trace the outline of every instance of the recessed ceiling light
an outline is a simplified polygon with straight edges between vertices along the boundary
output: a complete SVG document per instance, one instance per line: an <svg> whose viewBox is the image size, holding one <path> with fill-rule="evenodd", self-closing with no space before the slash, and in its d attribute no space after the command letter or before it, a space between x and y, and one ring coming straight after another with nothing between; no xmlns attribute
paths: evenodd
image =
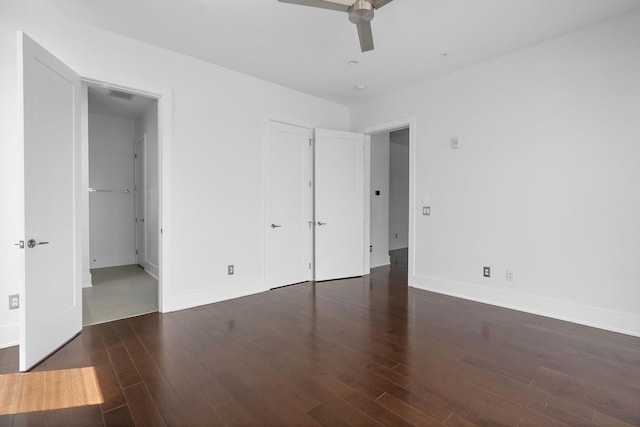
<svg viewBox="0 0 640 427"><path fill-rule="evenodd" d="M362 84L354 86L353 90L358 91L364 91L367 87L366 85Z"/></svg>
<svg viewBox="0 0 640 427"><path fill-rule="evenodd" d="M354 66L359 64L360 63L356 60L350 60L349 62L348 60L348 65Z"/></svg>

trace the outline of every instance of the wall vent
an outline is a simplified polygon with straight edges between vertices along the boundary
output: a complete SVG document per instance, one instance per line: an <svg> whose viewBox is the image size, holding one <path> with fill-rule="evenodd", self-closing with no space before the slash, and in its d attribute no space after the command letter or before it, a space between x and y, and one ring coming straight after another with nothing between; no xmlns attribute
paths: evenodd
<svg viewBox="0 0 640 427"><path fill-rule="evenodd" d="M107 94L109 96L129 101L133 99L134 95L134 94L119 91L111 89L110 89Z"/></svg>

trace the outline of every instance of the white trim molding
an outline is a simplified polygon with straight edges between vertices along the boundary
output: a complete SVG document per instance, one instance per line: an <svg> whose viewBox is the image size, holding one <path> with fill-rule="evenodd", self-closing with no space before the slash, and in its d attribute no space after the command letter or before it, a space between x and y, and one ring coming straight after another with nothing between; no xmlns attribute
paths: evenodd
<svg viewBox="0 0 640 427"><path fill-rule="evenodd" d="M265 291L265 284L263 279L257 280L232 283L214 286L177 294L173 294L169 296L171 303L168 311L176 311L228 300L241 297L258 294Z"/></svg>
<svg viewBox="0 0 640 427"><path fill-rule="evenodd" d="M560 320L620 333L633 336L640 337L640 318L637 314L615 311L527 294L519 293L503 289L499 289L468 283L460 282L434 277L418 275L413 275L412 287L423 290L460 298Z"/></svg>
<svg viewBox="0 0 640 427"><path fill-rule="evenodd" d="M409 209L408 264L408 282L409 286L413 286L413 279L415 272L415 244L416 198L415 192L416 184L417 120L415 115L410 117L403 118L364 128L357 131L366 135L370 135L382 132L389 132L405 128L409 128ZM365 239L366 245L363 249L365 258L369 256L370 229L365 229ZM370 188L370 172L365 174L365 189ZM368 193L365 197L365 210L370 210L370 205L367 201L369 198ZM370 216L370 212L367 212L364 217Z"/></svg>

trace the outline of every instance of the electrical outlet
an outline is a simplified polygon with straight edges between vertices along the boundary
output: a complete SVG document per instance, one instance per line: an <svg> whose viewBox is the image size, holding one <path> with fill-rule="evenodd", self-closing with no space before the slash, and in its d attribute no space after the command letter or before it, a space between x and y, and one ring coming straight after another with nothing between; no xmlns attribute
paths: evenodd
<svg viewBox="0 0 640 427"><path fill-rule="evenodd" d="M483 273L484 277L485 277L489 278L490 276L490 267L485 266L484 268L483 266Z"/></svg>
<svg viewBox="0 0 640 427"><path fill-rule="evenodd" d="M228 275L233 275L234 273L234 265L228 265Z"/></svg>
<svg viewBox="0 0 640 427"><path fill-rule="evenodd" d="M373 245L370 245L370 253L374 252L373 251Z"/></svg>
<svg viewBox="0 0 640 427"><path fill-rule="evenodd" d="M428 216L430 215L430 207L428 206L423 206L423 215Z"/></svg>
<svg viewBox="0 0 640 427"><path fill-rule="evenodd" d="M507 268L505 277L507 281L514 282L514 271Z"/></svg>
<svg viewBox="0 0 640 427"><path fill-rule="evenodd" d="M9 295L9 310L18 309L20 305L19 302L19 294L15 294L13 295Z"/></svg>

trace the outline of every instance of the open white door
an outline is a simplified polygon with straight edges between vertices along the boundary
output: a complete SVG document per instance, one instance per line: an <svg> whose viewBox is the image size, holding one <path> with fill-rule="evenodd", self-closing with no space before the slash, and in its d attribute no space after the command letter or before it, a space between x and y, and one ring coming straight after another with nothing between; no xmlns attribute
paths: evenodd
<svg viewBox="0 0 640 427"><path fill-rule="evenodd" d="M364 234L364 134L321 129L315 129L315 280L319 281L364 275L364 258L363 254Z"/></svg>
<svg viewBox="0 0 640 427"><path fill-rule="evenodd" d="M269 288L283 286L310 280L312 275L312 249L313 229L311 171L312 152L310 141L311 130L307 128L271 121L268 151L267 180L266 190L267 198L265 265L266 280Z"/></svg>
<svg viewBox="0 0 640 427"><path fill-rule="evenodd" d="M19 76L21 91L19 110L22 121L24 152L24 275L21 313L19 359L21 371L27 371L82 330L82 308L80 200L80 113L81 85L79 76L60 61L24 34L18 33Z"/></svg>

